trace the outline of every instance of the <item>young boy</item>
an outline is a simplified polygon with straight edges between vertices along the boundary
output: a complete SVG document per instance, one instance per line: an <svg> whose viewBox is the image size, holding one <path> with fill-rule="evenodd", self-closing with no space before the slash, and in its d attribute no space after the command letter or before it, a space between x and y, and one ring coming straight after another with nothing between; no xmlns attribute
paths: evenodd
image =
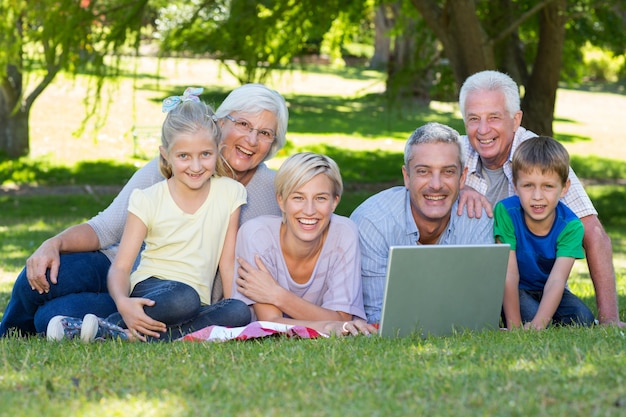
<svg viewBox="0 0 626 417"><path fill-rule="evenodd" d="M511 248L506 279L503 307L507 328L511 329L522 326L527 329L544 329L552 323L564 325L573 324L588 326L594 322L594 316L587 306L566 288L566 283L575 260L584 258L582 243L584 231L583 224L573 212L559 200L567 192L569 185L569 156L566 149L552 137L536 137L523 142L515 151L512 158L512 177L516 195L500 201L494 208L494 233L497 242L510 244Z"/></svg>

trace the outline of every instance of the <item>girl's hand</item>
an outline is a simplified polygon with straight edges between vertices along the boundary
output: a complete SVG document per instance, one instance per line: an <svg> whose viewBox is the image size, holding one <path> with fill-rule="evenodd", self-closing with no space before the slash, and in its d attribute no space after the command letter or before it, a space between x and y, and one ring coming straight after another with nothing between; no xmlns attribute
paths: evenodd
<svg viewBox="0 0 626 417"><path fill-rule="evenodd" d="M159 338L161 333L165 332L168 329L164 323L154 320L145 313L144 306L152 306L156 303L150 299L134 297L127 297L116 301L117 307L129 331L130 339L135 338L142 341L146 341L146 336L150 336Z"/></svg>

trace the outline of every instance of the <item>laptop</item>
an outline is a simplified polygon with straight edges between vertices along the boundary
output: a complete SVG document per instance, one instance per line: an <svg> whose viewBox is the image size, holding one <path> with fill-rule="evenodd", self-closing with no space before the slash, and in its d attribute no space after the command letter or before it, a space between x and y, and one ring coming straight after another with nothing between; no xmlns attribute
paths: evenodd
<svg viewBox="0 0 626 417"><path fill-rule="evenodd" d="M488 244L486 245L447 245L395 246L390 248L385 291L379 332L381 336L392 338L417 333L422 337L449 335L466 330L499 329L506 273L510 249L509 244Z"/></svg>

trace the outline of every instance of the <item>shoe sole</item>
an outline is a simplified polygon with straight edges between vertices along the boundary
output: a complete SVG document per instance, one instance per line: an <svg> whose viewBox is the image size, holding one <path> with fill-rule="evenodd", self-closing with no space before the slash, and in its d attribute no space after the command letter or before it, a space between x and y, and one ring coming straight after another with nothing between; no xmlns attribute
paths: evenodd
<svg viewBox="0 0 626 417"><path fill-rule="evenodd" d="M47 340L52 341L62 341L65 337L63 326L61 322L64 317L59 315L55 316L49 321L46 332Z"/></svg>
<svg viewBox="0 0 626 417"><path fill-rule="evenodd" d="M99 322L98 317L93 314L88 314L84 316L80 334L81 341L85 343L90 343L94 341L99 327Z"/></svg>

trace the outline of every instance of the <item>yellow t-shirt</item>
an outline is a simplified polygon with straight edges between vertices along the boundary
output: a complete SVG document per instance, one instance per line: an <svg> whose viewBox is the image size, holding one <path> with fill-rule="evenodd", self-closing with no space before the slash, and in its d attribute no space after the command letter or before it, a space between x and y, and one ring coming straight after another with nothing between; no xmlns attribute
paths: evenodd
<svg viewBox="0 0 626 417"><path fill-rule="evenodd" d="M148 228L139 266L131 275L130 281L132 290L136 284L150 277L178 281L188 284L197 291L203 304L210 304L212 287L221 254L230 217L233 211L246 202L246 191L243 185L232 179L224 177L211 178L211 187L205 203L193 214L184 213L174 202L167 186L167 181L163 181L143 190L134 190L130 198L128 211L137 216Z"/></svg>

